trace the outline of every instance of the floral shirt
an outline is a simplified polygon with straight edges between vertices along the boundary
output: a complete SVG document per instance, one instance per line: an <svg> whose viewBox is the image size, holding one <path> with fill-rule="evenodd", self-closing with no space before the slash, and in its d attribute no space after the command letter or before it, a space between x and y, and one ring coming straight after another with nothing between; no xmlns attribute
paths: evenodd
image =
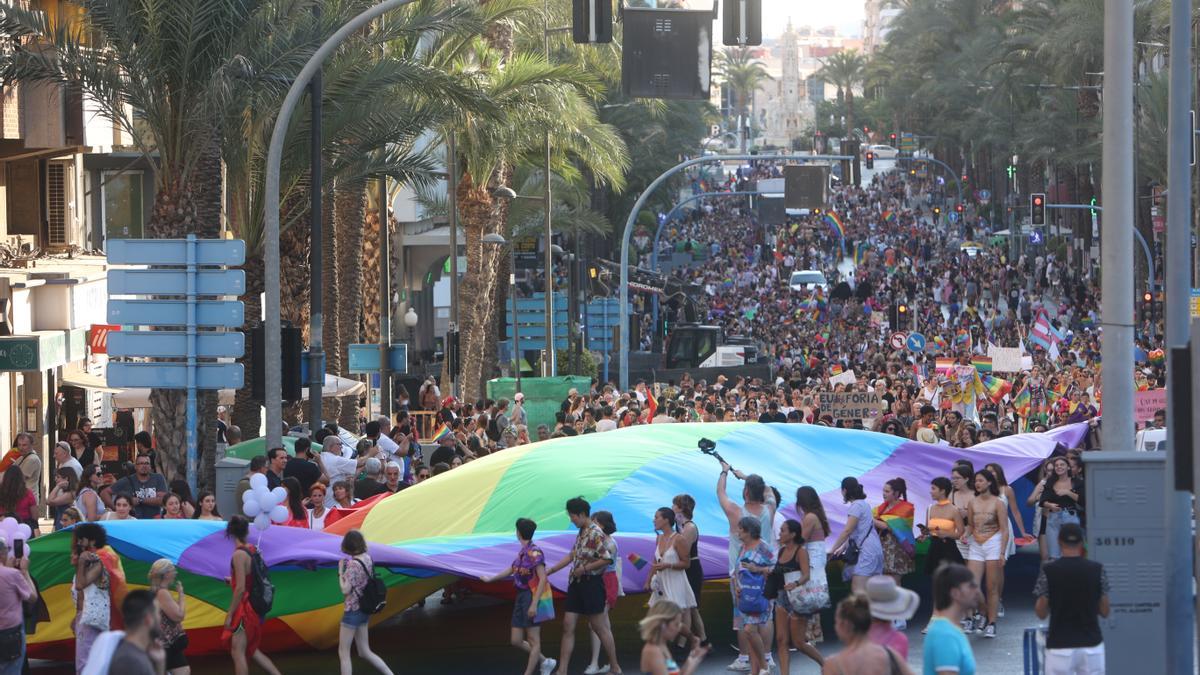
<svg viewBox="0 0 1200 675"><path fill-rule="evenodd" d="M606 544L606 536L599 526L593 522L580 530L572 550L574 568L602 559L611 561L612 557ZM592 576L602 575L606 568L602 568L585 573Z"/></svg>
<svg viewBox="0 0 1200 675"><path fill-rule="evenodd" d="M360 597L368 581L368 570L373 569L373 562L368 553L364 553L351 557L346 563L342 577L342 585L345 597L344 604L345 612L358 611L360 607Z"/></svg>
<svg viewBox="0 0 1200 675"><path fill-rule="evenodd" d="M533 590L537 577L536 568L545 564L544 554L541 549L531 542L522 547L512 565L514 586L519 590Z"/></svg>

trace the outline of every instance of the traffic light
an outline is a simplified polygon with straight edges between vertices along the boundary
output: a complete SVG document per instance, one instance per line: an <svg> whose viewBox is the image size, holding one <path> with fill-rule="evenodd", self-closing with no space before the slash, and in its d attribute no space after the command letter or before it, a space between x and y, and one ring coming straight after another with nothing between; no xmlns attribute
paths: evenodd
<svg viewBox="0 0 1200 675"><path fill-rule="evenodd" d="M892 145L894 146L897 136L894 132L889 135L889 139Z"/></svg>
<svg viewBox="0 0 1200 675"><path fill-rule="evenodd" d="M907 326L908 307L902 303L897 306L897 321L896 330L904 330Z"/></svg>
<svg viewBox="0 0 1200 675"><path fill-rule="evenodd" d="M1142 297L1144 303L1143 312L1143 317L1151 321L1154 321L1154 300L1151 292L1145 292Z"/></svg>
<svg viewBox="0 0 1200 675"><path fill-rule="evenodd" d="M932 210L934 218L933 217L935 225L940 222L941 207L934 206Z"/></svg>
<svg viewBox="0 0 1200 675"><path fill-rule="evenodd" d="M964 212L964 205L960 202L955 205L955 211L961 214Z"/></svg>
<svg viewBox="0 0 1200 675"><path fill-rule="evenodd" d="M1046 197L1045 193L1032 193L1030 196L1031 220L1031 224L1035 226L1044 226L1046 223Z"/></svg>
<svg viewBox="0 0 1200 675"><path fill-rule="evenodd" d="M285 322L281 327L281 378L282 398L286 401L299 401L302 395L301 364L303 351L300 329ZM265 328L260 325L251 328L251 352L248 356L251 361L251 395L254 400L265 402Z"/></svg>
<svg viewBox="0 0 1200 675"><path fill-rule="evenodd" d="M874 161L874 153L870 151L865 153L865 167L868 169L873 169Z"/></svg>
<svg viewBox="0 0 1200 675"><path fill-rule="evenodd" d="M612 43L612 3L601 0L593 2L589 0L572 0L572 31L573 41L578 44L601 43Z"/></svg>

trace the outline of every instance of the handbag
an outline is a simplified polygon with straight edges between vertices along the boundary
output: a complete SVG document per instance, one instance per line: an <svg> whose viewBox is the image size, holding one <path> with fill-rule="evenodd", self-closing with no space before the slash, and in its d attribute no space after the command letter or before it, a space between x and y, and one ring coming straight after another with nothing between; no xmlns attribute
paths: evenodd
<svg viewBox="0 0 1200 675"><path fill-rule="evenodd" d="M745 569L740 569L738 573L739 590L737 607L741 613L749 615L759 615L769 610L769 600L764 596L765 584L765 575L756 574Z"/></svg>
<svg viewBox="0 0 1200 675"><path fill-rule="evenodd" d="M543 593L536 599L536 611L533 620L533 624L539 624L551 620L555 618L555 613L553 601L553 592L550 584L546 583Z"/></svg>
<svg viewBox="0 0 1200 675"><path fill-rule="evenodd" d="M830 605L830 600L827 587L813 583L811 579L804 584L788 591L788 599L794 612L798 614L815 614ZM785 575L785 583L791 583L800 579L802 575L799 571Z"/></svg>
<svg viewBox="0 0 1200 675"><path fill-rule="evenodd" d="M23 635L24 627L22 623L11 628L0 631L0 664L5 664L10 663L19 659L23 656Z"/></svg>
<svg viewBox="0 0 1200 675"><path fill-rule="evenodd" d="M870 529L860 542L855 542L852 538L848 541L846 549L838 558L845 562L846 565L851 566L856 565L859 559L861 551L861 547L872 533Z"/></svg>

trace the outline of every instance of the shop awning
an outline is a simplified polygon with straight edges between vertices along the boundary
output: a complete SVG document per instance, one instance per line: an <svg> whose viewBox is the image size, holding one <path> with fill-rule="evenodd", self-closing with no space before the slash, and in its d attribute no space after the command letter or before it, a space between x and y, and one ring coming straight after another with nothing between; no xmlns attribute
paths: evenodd
<svg viewBox="0 0 1200 675"><path fill-rule="evenodd" d="M105 376L79 371L64 373L61 384L65 385L78 387L94 391L113 393L121 392L122 390L118 388L108 387Z"/></svg>

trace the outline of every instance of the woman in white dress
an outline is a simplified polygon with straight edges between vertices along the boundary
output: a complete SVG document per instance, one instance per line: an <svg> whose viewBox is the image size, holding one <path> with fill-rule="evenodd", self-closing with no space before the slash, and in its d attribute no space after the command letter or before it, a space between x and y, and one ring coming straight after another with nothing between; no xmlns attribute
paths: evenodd
<svg viewBox="0 0 1200 675"><path fill-rule="evenodd" d="M698 646L698 641L691 631L691 615L687 610L697 605L695 596L687 579L687 570L690 565L686 540L675 533L675 512L669 507L663 507L656 511L653 522L657 534L655 557L651 572L647 579L647 586L652 592L650 601L651 605L664 601L671 601L684 610L681 637L694 642L693 647Z"/></svg>

